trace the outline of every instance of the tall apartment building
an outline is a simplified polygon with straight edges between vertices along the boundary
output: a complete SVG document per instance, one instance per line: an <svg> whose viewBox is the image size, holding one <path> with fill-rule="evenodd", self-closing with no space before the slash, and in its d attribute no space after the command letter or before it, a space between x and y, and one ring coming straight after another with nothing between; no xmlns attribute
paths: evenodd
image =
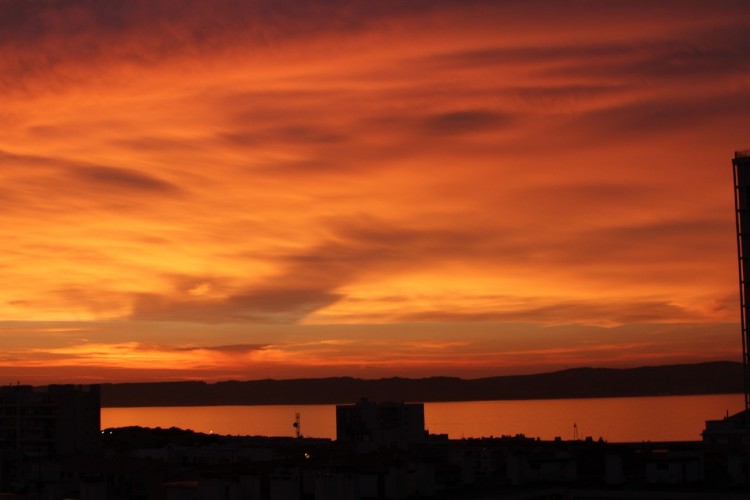
<svg viewBox="0 0 750 500"><path fill-rule="evenodd" d="M18 385L0 387L0 449L9 449L36 455L50 456L94 452L99 449L100 437L100 387L95 385L86 386L78 385L52 385L45 387L37 387Z"/></svg>

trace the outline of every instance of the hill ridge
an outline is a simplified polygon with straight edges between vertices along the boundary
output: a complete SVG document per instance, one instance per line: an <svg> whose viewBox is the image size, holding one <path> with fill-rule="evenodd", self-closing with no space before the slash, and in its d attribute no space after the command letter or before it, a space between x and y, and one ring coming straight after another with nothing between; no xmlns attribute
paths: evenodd
<svg viewBox="0 0 750 500"><path fill-rule="evenodd" d="M377 379L362 379L351 377L335 377L300 379L268 379L244 381L231 380L209 383L201 381L126 383L102 383L102 407L245 405L300 404L339 404L352 403L364 397L374 400L437 402L460 401L585 398L743 393L742 364L738 362L717 361L692 364L646 366L631 368L606 368L580 367L545 373L488 377L473 379L439 376L420 378L393 377Z"/></svg>

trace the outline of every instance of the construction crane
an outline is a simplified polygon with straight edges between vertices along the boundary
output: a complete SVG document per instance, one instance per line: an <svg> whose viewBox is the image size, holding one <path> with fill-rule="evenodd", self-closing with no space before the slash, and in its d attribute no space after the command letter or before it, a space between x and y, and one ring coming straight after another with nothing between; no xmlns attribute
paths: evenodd
<svg viewBox="0 0 750 500"><path fill-rule="evenodd" d="M743 358L743 368L745 407L745 412L750 412L750 329L748 324L750 320L750 274L750 150L746 151L737 151L733 160L735 192L736 223L739 270L741 318Z"/></svg>

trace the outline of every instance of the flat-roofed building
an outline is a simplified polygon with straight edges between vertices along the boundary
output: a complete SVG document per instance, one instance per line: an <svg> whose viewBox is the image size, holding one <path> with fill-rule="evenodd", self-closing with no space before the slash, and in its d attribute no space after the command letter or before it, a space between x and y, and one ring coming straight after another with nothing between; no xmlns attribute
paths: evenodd
<svg viewBox="0 0 750 500"><path fill-rule="evenodd" d="M336 405L336 416L337 442L369 444L375 447L386 446L404 446L424 441L425 437L424 416L424 405L420 403L378 402L373 402L364 398L352 405Z"/></svg>

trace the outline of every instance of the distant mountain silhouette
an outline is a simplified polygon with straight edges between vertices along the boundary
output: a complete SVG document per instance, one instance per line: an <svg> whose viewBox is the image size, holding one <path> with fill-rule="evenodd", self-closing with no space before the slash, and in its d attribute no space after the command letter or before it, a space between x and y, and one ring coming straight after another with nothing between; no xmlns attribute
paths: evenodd
<svg viewBox="0 0 750 500"><path fill-rule="evenodd" d="M195 382L131 383L101 384L102 407L164 406L257 405L284 404L338 404L353 403L364 397L377 401L417 401L422 402L613 397L737 393L743 392L743 377L742 364L735 362L708 362L708 363L642 367L626 369L592 368L578 368L541 374L468 379L449 377L436 377L413 379L399 377L370 380L347 377L281 380L230 381L213 383Z"/></svg>

